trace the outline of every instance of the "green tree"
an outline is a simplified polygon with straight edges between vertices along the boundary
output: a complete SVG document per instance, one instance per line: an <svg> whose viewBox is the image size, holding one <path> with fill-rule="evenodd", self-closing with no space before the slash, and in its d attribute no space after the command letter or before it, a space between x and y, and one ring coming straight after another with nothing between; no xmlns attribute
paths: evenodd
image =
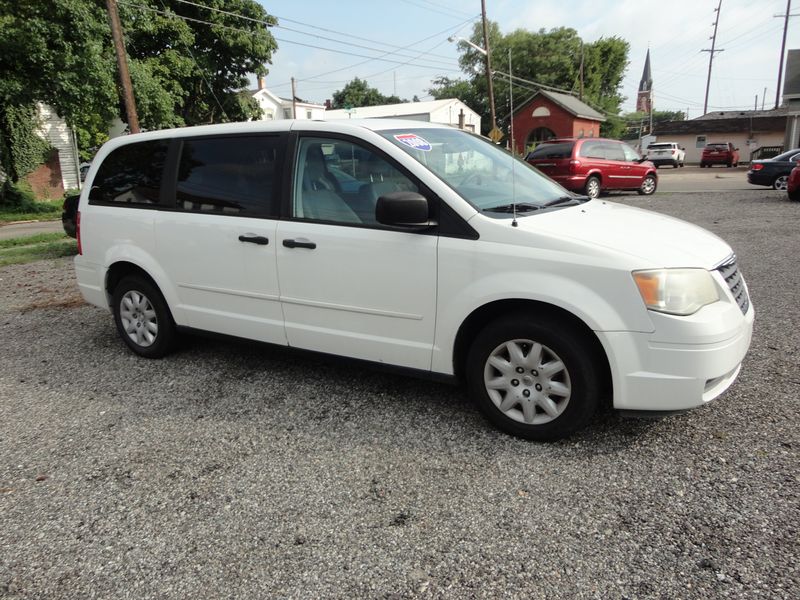
<svg viewBox="0 0 800 600"><path fill-rule="evenodd" d="M342 89L333 93L332 104L333 109L353 108L407 102L407 100L401 99L395 95L385 96L376 88L370 87L367 81L360 79L357 77L345 85Z"/></svg>
<svg viewBox="0 0 800 600"><path fill-rule="evenodd" d="M263 75L276 47L275 40L263 24L172 0L139 0L136 5L120 4L120 15L125 35L132 81L141 124L146 129L227 121L245 120L257 114L253 99L239 93L248 85L248 72ZM49 104L76 130L81 145L101 143L111 120L116 116L124 117L117 89L116 59L113 49L104 0L0 0L0 107L29 107L39 101ZM204 5L270 23L276 22L256 0L205 0ZM0 137L9 138L9 123L0 110Z"/></svg>
<svg viewBox="0 0 800 600"><path fill-rule="evenodd" d="M617 114L624 99L618 91L627 65L628 43L618 37L602 38L590 44L584 44L574 29L562 27L549 30L541 29L535 32L518 29L504 36L495 22L489 23L489 42L492 66L495 71L494 84L496 110L499 124L507 127L510 113L508 74L510 61L513 75L536 83L514 82L513 90L517 107L543 85L578 94L581 82L581 58L583 55L583 98L586 103L607 114ZM482 128L485 134L491 126L489 115L488 90L484 68L484 56L464 42L460 42L460 66L467 75L466 79L452 80L448 78L437 78L428 92L436 98L449 97L460 91L459 97L482 115ZM483 46L482 27L476 23L470 40L479 47Z"/></svg>

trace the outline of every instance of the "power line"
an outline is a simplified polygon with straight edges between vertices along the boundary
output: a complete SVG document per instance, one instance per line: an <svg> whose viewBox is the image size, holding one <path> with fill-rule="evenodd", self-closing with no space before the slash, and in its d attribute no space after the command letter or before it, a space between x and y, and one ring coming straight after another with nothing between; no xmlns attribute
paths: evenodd
<svg viewBox="0 0 800 600"><path fill-rule="evenodd" d="M382 49L354 43L303 31L282 25L278 22L267 20L257 19L236 13L186 0L177 0L177 2L205 9L214 12L219 13L264 25L268 27L274 27L302 35L304 35L331 42L340 44L344 44L355 48L359 48L377 52L383 52ZM389 45L399 50L395 53L399 56L403 56L399 51L406 51L402 46ZM342 33L315 27L300 23L300 24L322 30L343 35L348 35ZM442 63L443 61L431 57L430 62ZM383 45L388 45L364 38L357 38ZM446 57L448 66L452 61L450 57ZM357 36L348 36L352 38Z"/></svg>
<svg viewBox="0 0 800 600"><path fill-rule="evenodd" d="M233 26L215 23L178 14L171 11L163 11L146 6L140 5L124 0L117 0L121 3L133 7L170 17L178 18L186 21L198 23L221 28L251 35L254 32ZM382 56L376 57L319 46L286 39L273 36L274 39L283 43L292 44L316 49L334 53L380 61L403 65L409 63L400 61L383 58ZM457 71L457 69L446 69L442 66L429 64L415 63L414 66L428 69ZM388 52L383 56L394 54L394 52Z"/></svg>

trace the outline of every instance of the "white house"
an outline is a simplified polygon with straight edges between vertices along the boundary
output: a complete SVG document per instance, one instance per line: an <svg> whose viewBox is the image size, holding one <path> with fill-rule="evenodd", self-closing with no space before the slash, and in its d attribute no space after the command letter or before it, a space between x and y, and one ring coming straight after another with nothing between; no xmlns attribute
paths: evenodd
<svg viewBox="0 0 800 600"><path fill-rule="evenodd" d="M80 162L76 140L73 132L67 125L65 120L58 115L51 106L38 102L37 107L41 127L38 132L57 152L57 160L52 161L50 177L60 181L63 190L81 187L79 169ZM58 185L52 185L56 189Z"/></svg>
<svg viewBox="0 0 800 600"><path fill-rule="evenodd" d="M270 120L291 119L293 107L292 99L287 99L278 97L267 89L264 84L264 78L258 77L258 88L254 90L250 90L249 93L257 102L262 112L261 120ZM295 102L296 118L306 120L324 120L325 106L296 99Z"/></svg>
<svg viewBox="0 0 800 600"><path fill-rule="evenodd" d="M463 102L457 99L444 99L435 101L416 102L355 108L348 110L329 110L325 112L325 120L356 118L396 118L446 124L455 127L461 127L469 131L480 133L480 115L471 109ZM463 115L463 126L461 120Z"/></svg>

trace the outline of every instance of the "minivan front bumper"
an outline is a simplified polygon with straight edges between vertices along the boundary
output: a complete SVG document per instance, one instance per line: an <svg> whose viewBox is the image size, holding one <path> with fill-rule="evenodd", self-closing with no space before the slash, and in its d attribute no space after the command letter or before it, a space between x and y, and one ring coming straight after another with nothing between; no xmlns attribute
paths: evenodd
<svg viewBox="0 0 800 600"><path fill-rule="evenodd" d="M614 389L614 409L631 411L678 411L703 406L727 390L737 377L751 341L754 318L752 305L746 314L731 317L738 321L734 327L724 327L724 320L710 321L702 337L679 343L661 341L664 329L659 333L613 332L596 332L608 353Z"/></svg>

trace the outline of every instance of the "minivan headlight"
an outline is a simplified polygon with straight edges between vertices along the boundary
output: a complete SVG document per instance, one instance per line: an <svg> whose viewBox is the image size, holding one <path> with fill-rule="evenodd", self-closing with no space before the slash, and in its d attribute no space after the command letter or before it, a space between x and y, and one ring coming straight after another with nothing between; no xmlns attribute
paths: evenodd
<svg viewBox="0 0 800 600"><path fill-rule="evenodd" d="M678 268L674 269L665 269L634 271L632 275L647 308L654 311L677 315L691 315L704 306L719 300L719 295L711 274L708 270L696 268Z"/></svg>

